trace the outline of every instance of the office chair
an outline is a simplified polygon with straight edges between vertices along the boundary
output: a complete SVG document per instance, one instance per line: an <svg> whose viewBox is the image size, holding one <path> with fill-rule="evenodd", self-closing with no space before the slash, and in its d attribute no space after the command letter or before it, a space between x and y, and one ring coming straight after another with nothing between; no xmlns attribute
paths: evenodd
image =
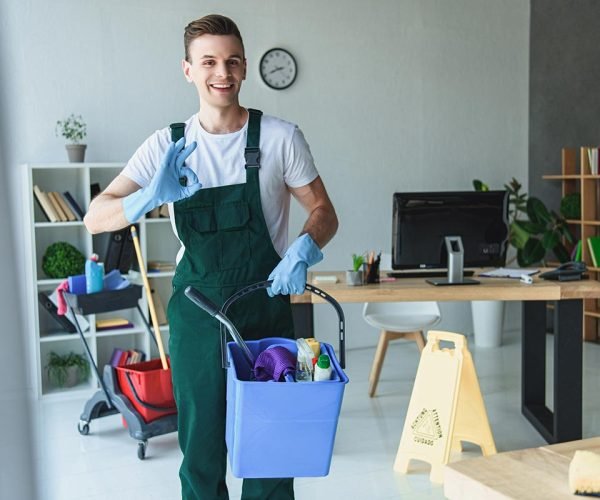
<svg viewBox="0 0 600 500"><path fill-rule="evenodd" d="M368 324L381 330L380 336L369 379L369 396L373 398L375 394L381 370L388 346L390 341L401 338L415 341L421 353L425 345L423 330L432 327L440 321L441 315L437 302L429 301L427 302L404 302L382 303L365 303L363 310L363 317Z"/></svg>

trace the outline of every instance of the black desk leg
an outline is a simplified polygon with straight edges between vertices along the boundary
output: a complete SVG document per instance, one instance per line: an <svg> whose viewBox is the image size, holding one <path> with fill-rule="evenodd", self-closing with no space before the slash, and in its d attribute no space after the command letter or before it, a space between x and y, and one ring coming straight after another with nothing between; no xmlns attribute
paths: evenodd
<svg viewBox="0 0 600 500"><path fill-rule="evenodd" d="M546 305L545 301L523 301L522 334L522 412L548 443L554 443L581 439L582 429L581 425L582 419L582 300L562 300L555 303L554 333L554 412L550 411L545 405Z"/></svg>
<svg viewBox="0 0 600 500"><path fill-rule="evenodd" d="M555 442L562 442L582 439L582 379L583 341L582 337L583 315L583 300L563 300L556 302L554 321L555 325L554 342L554 430Z"/></svg>

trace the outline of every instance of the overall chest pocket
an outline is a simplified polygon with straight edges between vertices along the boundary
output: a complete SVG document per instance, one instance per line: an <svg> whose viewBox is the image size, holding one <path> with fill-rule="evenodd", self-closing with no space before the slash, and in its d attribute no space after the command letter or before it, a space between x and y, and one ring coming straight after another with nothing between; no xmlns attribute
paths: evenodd
<svg viewBox="0 0 600 500"><path fill-rule="evenodd" d="M193 274L200 273L211 273L241 268L247 266L251 258L250 239L251 232L249 227L250 213L248 203L242 200L207 206L188 206L176 217L178 232L186 248L186 254L184 258L186 262L185 271Z"/></svg>
<svg viewBox="0 0 600 500"><path fill-rule="evenodd" d="M249 228L250 214L249 207L246 201L236 201L234 202L224 203L215 207L216 224L219 237L219 266L220 270L224 270L235 269L246 266L251 258L250 245L250 232Z"/></svg>

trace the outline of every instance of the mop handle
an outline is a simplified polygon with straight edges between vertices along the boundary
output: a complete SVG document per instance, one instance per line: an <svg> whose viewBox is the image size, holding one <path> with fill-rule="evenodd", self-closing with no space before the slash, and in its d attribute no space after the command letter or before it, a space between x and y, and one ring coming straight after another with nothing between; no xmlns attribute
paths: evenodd
<svg viewBox="0 0 600 500"><path fill-rule="evenodd" d="M339 303L331 296L322 290L308 283L305 286L305 290L317 295L327 302L331 304L337 312L339 321L339 341L340 363L341 368L345 369L345 318L344 313ZM239 290L228 298L223 305L220 312L224 316L231 305L245 295L258 290L267 288L272 285L272 280L268 280L249 285Z"/></svg>
<svg viewBox="0 0 600 500"><path fill-rule="evenodd" d="M196 305L213 317L219 321L222 325L226 327L242 352L251 370L254 368L255 359L247 345L238 331L231 321L219 310L218 306L200 292L191 286L187 286L184 291L185 295Z"/></svg>
<svg viewBox="0 0 600 500"><path fill-rule="evenodd" d="M131 232L139 266L147 296L148 303L154 331L156 337L162 366L163 370L167 370L169 369L164 350L162 338L158 321L152 296L150 285L147 276L145 266L143 260L135 226L131 225Z"/></svg>

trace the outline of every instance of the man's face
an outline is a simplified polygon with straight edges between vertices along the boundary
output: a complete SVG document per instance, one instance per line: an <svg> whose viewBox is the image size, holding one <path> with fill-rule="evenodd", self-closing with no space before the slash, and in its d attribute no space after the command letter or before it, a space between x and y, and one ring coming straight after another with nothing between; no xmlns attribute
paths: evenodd
<svg viewBox="0 0 600 500"><path fill-rule="evenodd" d="M240 41L234 35L211 35L205 34L193 40L189 47L189 55L192 62L182 61L183 71L188 82L193 82L197 89L202 103L218 107L224 107L238 103L238 95L241 88L241 84L246 75L246 62Z"/></svg>

